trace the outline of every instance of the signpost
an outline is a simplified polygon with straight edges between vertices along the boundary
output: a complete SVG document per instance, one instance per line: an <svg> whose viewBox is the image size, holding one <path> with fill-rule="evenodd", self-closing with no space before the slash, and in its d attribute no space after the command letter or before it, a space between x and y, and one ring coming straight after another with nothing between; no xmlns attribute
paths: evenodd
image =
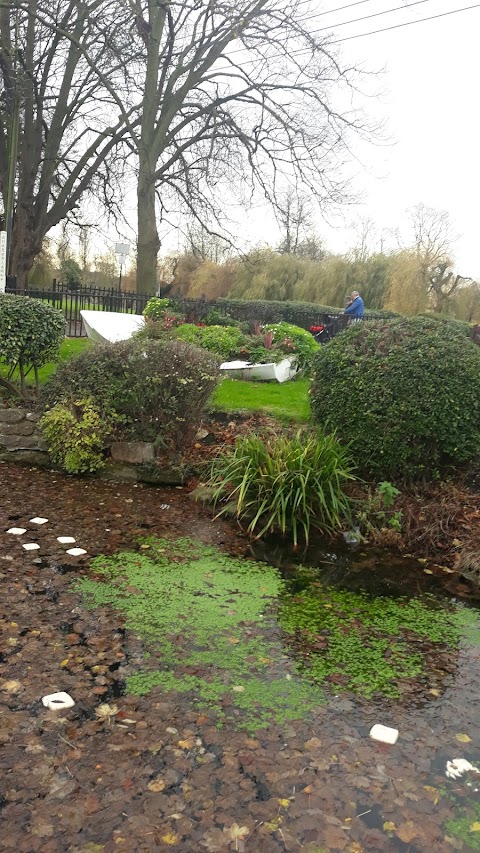
<svg viewBox="0 0 480 853"><path fill-rule="evenodd" d="M6 267L7 231L0 231L0 293L4 293L6 288L6 276L7 272Z"/></svg>

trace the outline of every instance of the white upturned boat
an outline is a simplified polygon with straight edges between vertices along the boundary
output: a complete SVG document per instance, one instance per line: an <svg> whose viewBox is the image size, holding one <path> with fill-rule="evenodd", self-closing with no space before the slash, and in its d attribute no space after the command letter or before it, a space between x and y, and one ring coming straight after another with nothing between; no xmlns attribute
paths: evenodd
<svg viewBox="0 0 480 853"><path fill-rule="evenodd" d="M143 316L138 315L88 310L81 310L80 312L82 319L88 338L93 341L99 343L111 342L112 343L129 339L137 331L143 327L145 321Z"/></svg>
<svg viewBox="0 0 480 853"><path fill-rule="evenodd" d="M296 359L289 357L277 363L255 364L243 361L237 361L225 362L220 365L220 369L226 373L231 378L255 381L276 381L280 383L290 380L298 373L298 367Z"/></svg>

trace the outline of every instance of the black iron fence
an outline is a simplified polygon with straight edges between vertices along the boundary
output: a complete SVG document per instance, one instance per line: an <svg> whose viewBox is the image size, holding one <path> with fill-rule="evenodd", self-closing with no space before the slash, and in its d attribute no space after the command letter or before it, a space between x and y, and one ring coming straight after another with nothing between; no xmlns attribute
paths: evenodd
<svg viewBox="0 0 480 853"><path fill-rule="evenodd" d="M77 289L54 281L50 289L40 289L29 287L24 296L39 299L47 302L64 313L66 324L66 336L71 337L86 337L86 333L80 312L84 310L92 310L134 314L141 315L148 301L151 297L145 294L140 294L130 291L123 291L113 288L104 288L93 286L82 286ZM7 292L15 293L14 286L7 287Z"/></svg>

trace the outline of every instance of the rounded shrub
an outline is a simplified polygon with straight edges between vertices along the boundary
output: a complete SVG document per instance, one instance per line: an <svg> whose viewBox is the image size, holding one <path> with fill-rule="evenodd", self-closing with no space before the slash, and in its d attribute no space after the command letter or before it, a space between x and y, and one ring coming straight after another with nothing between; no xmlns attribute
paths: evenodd
<svg viewBox="0 0 480 853"><path fill-rule="evenodd" d="M179 450L192 441L199 426L203 408L219 380L218 360L207 352L180 341L166 339L158 340L140 340L133 339L112 344L97 344L83 351L80 355L61 364L43 388L41 400L45 409L73 399L88 398L107 421L113 413L121 417L123 436L158 442L165 449Z"/></svg>
<svg viewBox="0 0 480 853"><path fill-rule="evenodd" d="M317 353L314 359L314 374L311 392L311 410L315 422L337 430L339 437L350 444L354 458L363 471L381 479L396 477L415 477L436 474L440 469L468 462L480 454L480 349L465 337L464 330L442 324L427 318L403 318L387 322L377 321L354 324Z"/></svg>
<svg viewBox="0 0 480 853"><path fill-rule="evenodd" d="M48 362L58 359L60 345L65 335L65 320L62 312L42 301L28 297L0 294L0 361L7 366L7 380L10 381L18 368L21 395L25 395L25 378L33 369L38 391L38 369Z"/></svg>
<svg viewBox="0 0 480 853"><path fill-rule="evenodd" d="M296 436L289 438L284 436L263 438L253 434L238 438L234 447L219 454L212 463L208 485L214 489L214 503L227 499L229 509L234 503L237 519L246 523L247 530L258 538L275 531L291 535L295 546L300 538L308 542L311 528L315 528L325 534L331 534L339 530L349 513L349 500L344 491L345 484L353 478L348 450L341 446L335 435L326 435L319 431L312 434L299 431Z"/></svg>

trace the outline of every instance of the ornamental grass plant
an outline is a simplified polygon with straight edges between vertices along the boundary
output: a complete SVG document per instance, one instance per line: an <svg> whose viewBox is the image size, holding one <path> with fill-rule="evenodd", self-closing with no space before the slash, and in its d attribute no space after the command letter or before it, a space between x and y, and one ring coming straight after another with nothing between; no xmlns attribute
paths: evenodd
<svg viewBox="0 0 480 853"><path fill-rule="evenodd" d="M340 530L350 514L350 501L344 490L347 483L354 479L348 448L342 447L334 434L299 431L292 437L263 437L253 434L238 438L234 447L219 454L212 463L208 484L213 490L213 498L215 506L226 500L230 510L234 507L237 519L246 525L247 531L258 539L274 531L291 537L296 546L301 538L308 544L311 528L329 536ZM225 505L218 514L225 512Z"/></svg>

